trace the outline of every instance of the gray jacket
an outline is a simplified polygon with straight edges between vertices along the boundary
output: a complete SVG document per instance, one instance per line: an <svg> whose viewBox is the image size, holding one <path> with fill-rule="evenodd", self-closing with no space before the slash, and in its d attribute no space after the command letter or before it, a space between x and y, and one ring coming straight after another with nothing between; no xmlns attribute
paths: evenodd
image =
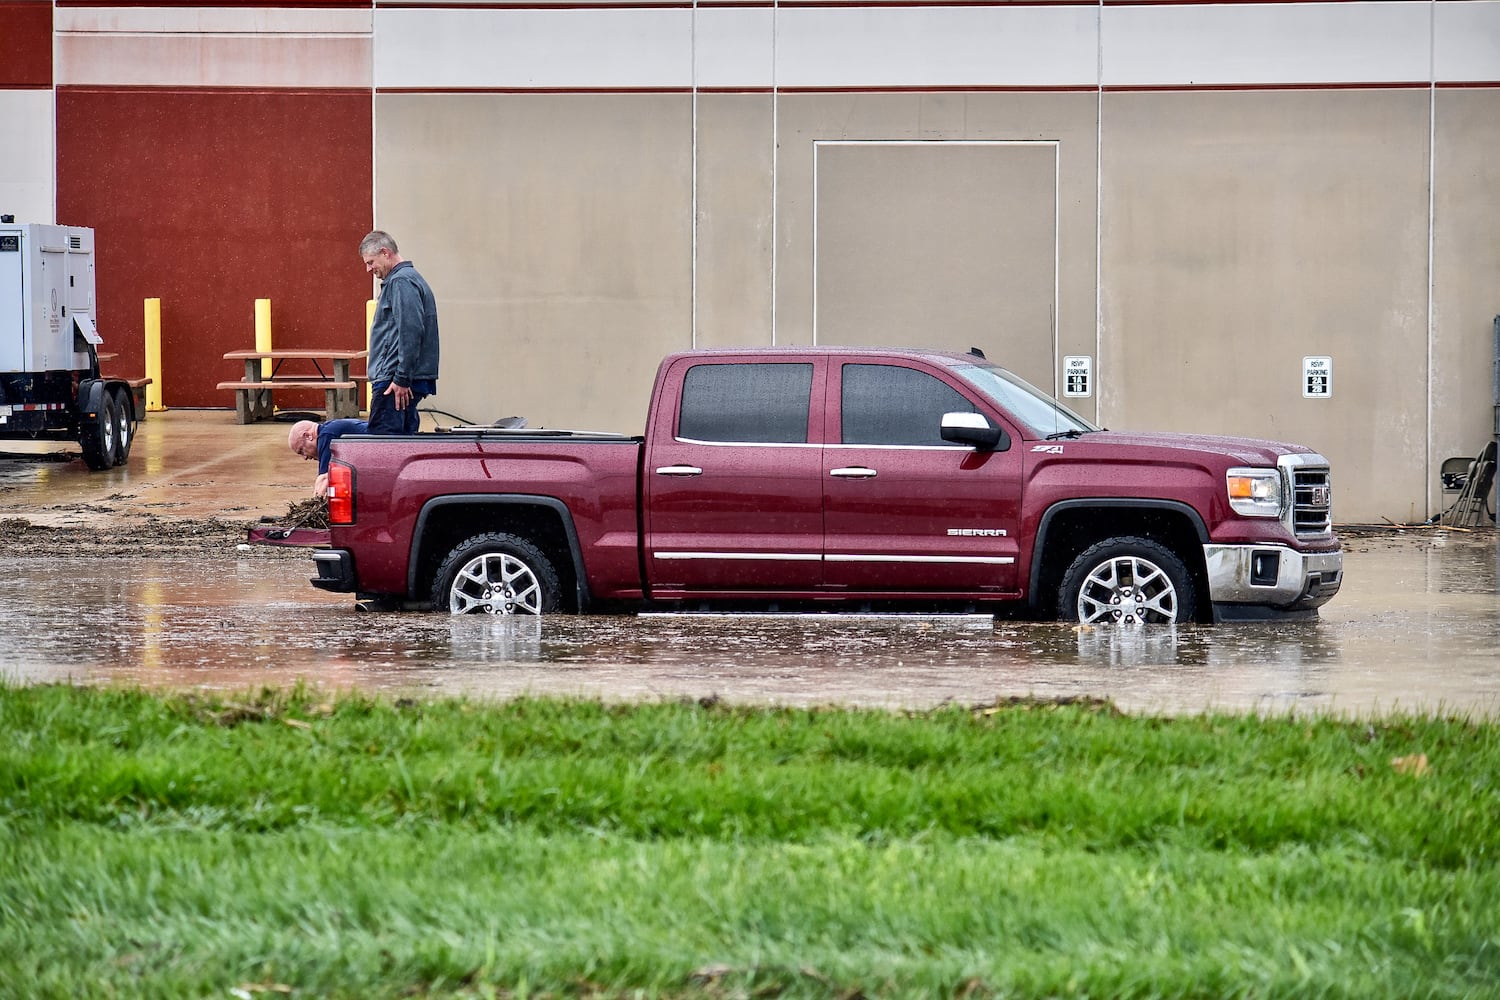
<svg viewBox="0 0 1500 1000"><path fill-rule="evenodd" d="M431 288L409 261L403 261L391 270L384 280L372 322L367 370L371 382L393 381L398 385L409 386L414 379L437 380L439 364L439 335L436 305Z"/></svg>

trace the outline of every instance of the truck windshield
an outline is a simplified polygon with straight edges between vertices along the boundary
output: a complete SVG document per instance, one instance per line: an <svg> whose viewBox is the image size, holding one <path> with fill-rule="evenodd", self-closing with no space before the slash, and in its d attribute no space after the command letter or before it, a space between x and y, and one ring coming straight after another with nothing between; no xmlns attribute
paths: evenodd
<svg viewBox="0 0 1500 1000"><path fill-rule="evenodd" d="M1031 429L1038 437L1057 436L1072 436L1101 429L1066 408L1055 399L1009 371L991 365L958 365L952 370L1001 408Z"/></svg>

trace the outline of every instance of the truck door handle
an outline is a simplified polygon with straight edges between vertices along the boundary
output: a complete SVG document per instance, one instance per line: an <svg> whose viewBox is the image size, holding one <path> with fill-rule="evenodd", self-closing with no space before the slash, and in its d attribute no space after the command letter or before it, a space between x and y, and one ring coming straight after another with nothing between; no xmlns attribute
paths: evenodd
<svg viewBox="0 0 1500 1000"><path fill-rule="evenodd" d="M831 470L830 475L835 477L857 479L867 479L876 477L877 473L876 470L865 467L845 467Z"/></svg>
<svg viewBox="0 0 1500 1000"><path fill-rule="evenodd" d="M665 476L684 477L698 476L702 474L702 469L697 467L681 465L659 467L655 470L656 474Z"/></svg>

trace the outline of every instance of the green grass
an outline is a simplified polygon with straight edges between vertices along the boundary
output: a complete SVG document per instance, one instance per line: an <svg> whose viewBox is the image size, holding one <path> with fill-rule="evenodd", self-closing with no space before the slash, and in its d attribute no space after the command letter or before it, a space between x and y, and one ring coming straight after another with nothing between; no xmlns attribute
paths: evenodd
<svg viewBox="0 0 1500 1000"><path fill-rule="evenodd" d="M1124 717L1101 705L1025 705L916 714L522 700L510 703L381 700L298 689L219 697L49 686L0 688L0 997L388 997L421 996L904 997L1471 997L1500 996L1500 726L1487 722L1405 716L1365 720L1217 715L1174 719ZM1425 753L1425 774L1391 765Z"/></svg>

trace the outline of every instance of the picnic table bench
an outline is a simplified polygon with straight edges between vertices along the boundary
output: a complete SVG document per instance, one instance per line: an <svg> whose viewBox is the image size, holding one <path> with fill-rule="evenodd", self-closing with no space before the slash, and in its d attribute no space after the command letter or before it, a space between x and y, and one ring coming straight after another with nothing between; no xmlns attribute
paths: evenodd
<svg viewBox="0 0 1500 1000"><path fill-rule="evenodd" d="M328 418L357 417L360 411L359 387L367 378L350 374L351 361L367 357L366 350L310 349L272 349L267 351L243 350L225 352L224 359L244 361L245 375L243 380L219 382L217 388L236 392L236 421L241 424L274 417L273 393L278 390L296 390L319 389L325 393L325 408ZM313 372L306 372L306 365L299 365L303 370L296 374L282 375L280 370L287 361L310 362ZM262 375L262 363L265 359L275 361L269 378Z"/></svg>
<svg viewBox="0 0 1500 1000"><path fill-rule="evenodd" d="M101 365L101 374L106 374L106 377L118 379L125 382L130 387L134 402L135 417L137 421L144 420L146 416L146 387L154 381L148 377L129 378L112 374L102 373L103 362L116 360L117 354L113 352L97 352L96 357Z"/></svg>

